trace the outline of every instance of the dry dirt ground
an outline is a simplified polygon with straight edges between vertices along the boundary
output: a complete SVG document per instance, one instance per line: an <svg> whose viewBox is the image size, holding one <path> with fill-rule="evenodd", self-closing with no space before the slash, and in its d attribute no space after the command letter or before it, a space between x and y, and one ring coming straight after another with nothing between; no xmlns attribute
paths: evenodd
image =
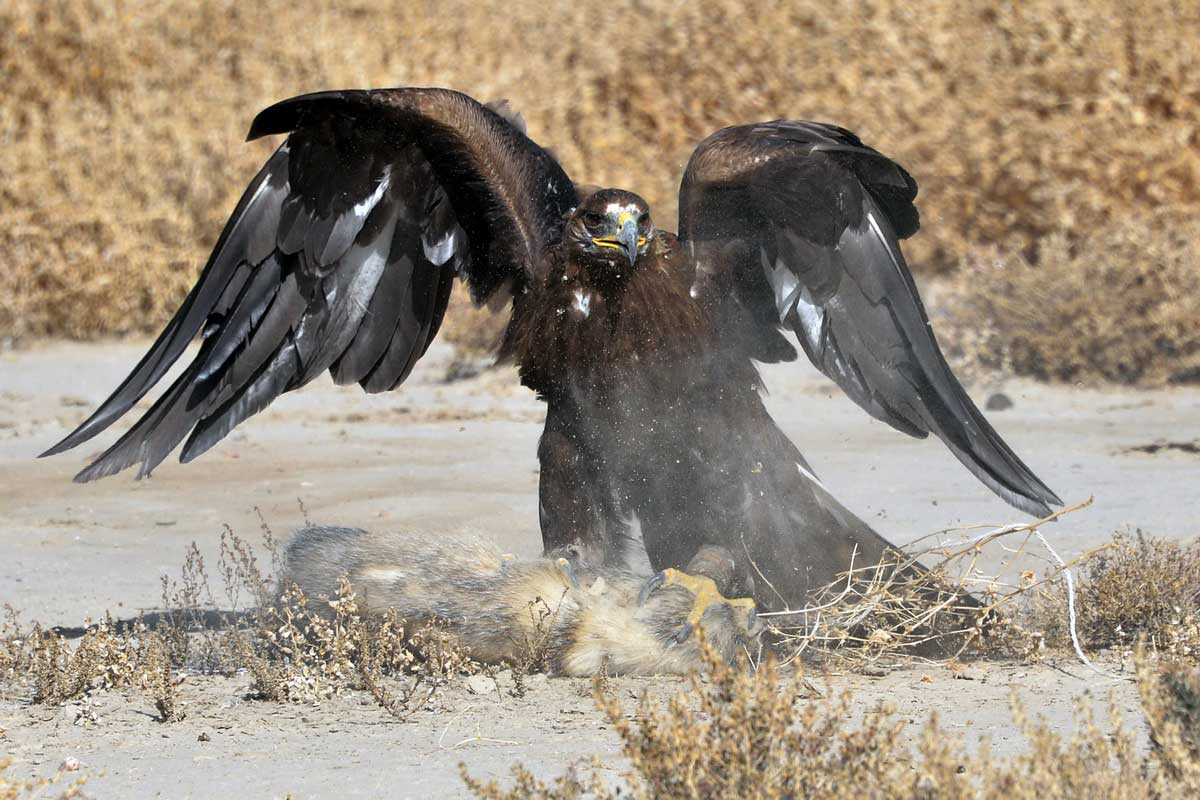
<svg viewBox="0 0 1200 800"><path fill-rule="evenodd" d="M212 563L223 523L256 542L261 514L279 534L303 523L298 497L312 520L405 531L477 531L526 556L538 553L535 446L543 411L503 368L450 384L443 382L452 353L435 345L402 393L371 397L324 381L282 399L200 460L184 467L170 460L140 484L123 475L90 485L72 485L70 477L101 444L40 462L33 457L85 417L134 364L147 342L101 344L50 343L0 354L0 603L11 603L28 619L71 626L109 610L121 617L158 605L160 574L177 575L186 544L194 540ZM311 705L277 705L243 699L249 680L191 676L181 685L188 718L172 725L155 722L151 703L140 694L102 693L84 709L78 703L57 709L0 701L0 758L13 757L15 775L50 774L69 756L80 760L96 797L282 797L437 797L463 794L456 766L462 761L476 777L503 776L518 759L545 777L600 755L615 776L621 769L618 739L591 703L587 681L539 679L524 697L448 689L408 723L395 722L362 694ZM1002 390L1013 407L988 414L1016 451L1070 504L1094 495L1096 504L1045 529L1064 559L1105 541L1121 525L1181 539L1197 534L1195 509L1200 478L1200 390L1098 390L1012 382L972 390L979 403ZM870 419L807 366L787 365L767 370L770 408L836 496L899 544L950 525L1018 522L1021 515L991 496L936 442L911 440ZM1068 730L1077 700L1101 708L1114 691L1117 705L1137 726L1137 700L1131 684L1109 682L1065 657L1044 665L976 664L962 681L944 667L908 665L882 676L834 675L833 685L854 688L861 713L886 700L919 726L931 710L939 712L947 732L972 741L986 736L1000 753L1022 747L1008 708L1014 689L1030 709ZM671 679L621 679L615 687L630 698L645 689L663 695L680 687Z"/></svg>

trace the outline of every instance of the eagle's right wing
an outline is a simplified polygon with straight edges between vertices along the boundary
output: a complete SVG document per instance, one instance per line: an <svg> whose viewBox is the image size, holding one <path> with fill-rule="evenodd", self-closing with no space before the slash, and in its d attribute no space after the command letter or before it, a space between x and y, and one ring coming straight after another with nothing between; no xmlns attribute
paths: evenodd
<svg viewBox="0 0 1200 800"><path fill-rule="evenodd" d="M778 120L723 129L703 141L692 154L680 190L680 235L697 266L699 278L695 293L720 302L728 319L750 324L752 355L761 360L787 360L796 354L778 331L792 329L812 362L872 416L914 437L938 436L970 471L1008 503L1040 517L1062 501L1026 466L982 415L950 369L938 345L898 241L917 232L916 182L901 166L861 142L852 132L829 124Z"/></svg>
<svg viewBox="0 0 1200 800"><path fill-rule="evenodd" d="M202 332L199 354L143 417L126 434L75 478L79 482L105 477L140 461L139 477L148 474L191 432L180 457L184 463L203 453L247 417L267 407L279 394L300 387L328 368L339 385L358 381L367 392L386 391L402 383L439 329L455 274L468 282L478 303L501 291L522 291L547 246L558 240L566 211L575 205L575 187L553 158L525 135L517 119L443 88L323 92L286 100L258 114L248 138L284 133L290 134L250 184L233 213L197 283L155 344L110 398L82 425L42 455L57 454L92 438L123 415L158 382L197 334Z"/></svg>

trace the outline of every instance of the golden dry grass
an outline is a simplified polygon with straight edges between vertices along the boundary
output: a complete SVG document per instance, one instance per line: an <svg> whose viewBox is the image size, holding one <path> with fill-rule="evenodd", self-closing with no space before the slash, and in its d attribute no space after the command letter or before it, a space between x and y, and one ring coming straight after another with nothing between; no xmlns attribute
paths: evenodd
<svg viewBox="0 0 1200 800"><path fill-rule="evenodd" d="M1092 383L1103 381L1147 385L1200 382L1200 221L1171 209L1121 220L1083 241L1074 242L1064 233L1052 233L1038 243L1034 260L1016 253L981 252L959 273L945 298L949 311L938 327L940 339L953 355L987 371L1030 375L1041 379Z"/></svg>
<svg viewBox="0 0 1200 800"><path fill-rule="evenodd" d="M84 784L88 781L86 776L67 781L64 778L64 770L60 770L50 777L30 780L10 779L4 774L11 765L12 759L0 759L0 800L69 800L88 797L83 792Z"/></svg>
<svg viewBox="0 0 1200 800"><path fill-rule="evenodd" d="M1195 796L1200 789L1200 757L1194 730L1200 670L1158 664L1139 654L1139 687L1147 723L1156 747L1144 761L1138 754L1135 735L1112 706L1107 726L1080 709L1072 736L1061 735L1048 723L1031 718L1014 700L1014 718L1029 747L1023 754L995 759L986 741L975 753L962 745L958 735L941 729L935 712L924 721L916 753L900 737L907 720L886 705L863 709L850 694L829 691L816 699L801 675L783 679L770 661L754 672L731 668L708 651L705 678L694 676L685 691L677 692L666 704L650 702L646 695L632 714L618 698L596 689L596 701L620 737L630 768L621 776L629 791L615 790L596 772L588 782L571 773L547 784L518 764L510 787L476 780L463 770L463 778L476 797L498 800L604 798L626 797L665 800L718 797L833 800L850 797L938 800L1052 800L1087 797L1138 800Z"/></svg>
<svg viewBox="0 0 1200 800"><path fill-rule="evenodd" d="M855 0L835 10L814 0L758 7L753 15L733 0L607 4L350 0L329 4L291 0L134 3L127 0L13 0L0 6L0 69L6 80L0 110L0 241L6 260L0 275L0 335L85 337L156 330L181 299L239 192L270 147L240 143L252 114L272 101L306 91L342 86L447 85L486 99L507 96L528 119L533 136L553 148L578 180L633 187L649 197L663 222L672 219L678 176L694 142L721 125L782 116L822 119L845 124L910 167L921 183L925 228L909 249L917 269L948 271L984 245L1045 265L1040 241L1053 233L1068 251L1091 246L1107 227L1160 208L1193 214L1200 200L1200 10L1184 0L1041 1L994 8L957 0L918 4L889 0ZM1150 289L1161 306L1189 303L1177 270ZM1087 365L1089 376L1158 380L1165 370ZM1058 377L1081 372L1036 362L1011 361L1017 369ZM1029 305L1041 284L1012 283L1013 303ZM1054 263L1077 282L1086 282L1087 263ZM1112 266L1121 275L1147 265L1119 261ZM1155 351L1150 358L1173 361L1186 356ZM1105 307L1089 307L1084 315L1111 317ZM1195 252L1189 251L1183 266L1195 269ZM1194 358L1195 336L1182 344Z"/></svg>

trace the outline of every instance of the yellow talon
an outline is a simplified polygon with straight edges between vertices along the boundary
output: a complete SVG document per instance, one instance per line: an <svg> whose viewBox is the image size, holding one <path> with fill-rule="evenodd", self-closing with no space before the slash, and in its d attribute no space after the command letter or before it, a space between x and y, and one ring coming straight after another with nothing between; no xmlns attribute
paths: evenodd
<svg viewBox="0 0 1200 800"><path fill-rule="evenodd" d="M663 571L665 585L676 585L685 588L693 594L694 600L687 622L694 626L699 622L710 605L721 603L740 608L756 608L753 598L726 598L721 594L714 581L706 576L692 575L673 568L668 568Z"/></svg>

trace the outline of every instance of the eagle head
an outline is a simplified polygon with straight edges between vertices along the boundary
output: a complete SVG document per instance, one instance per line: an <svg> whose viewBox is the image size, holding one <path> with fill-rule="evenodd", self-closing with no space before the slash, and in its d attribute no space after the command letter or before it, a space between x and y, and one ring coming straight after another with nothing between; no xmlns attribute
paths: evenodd
<svg viewBox="0 0 1200 800"><path fill-rule="evenodd" d="M639 256L645 253L655 234L655 228L650 216L648 203L637 194L617 189L602 189L587 196L569 215L564 232L564 239L573 253L585 256L587 262L599 263L617 270L616 274L635 265Z"/></svg>

